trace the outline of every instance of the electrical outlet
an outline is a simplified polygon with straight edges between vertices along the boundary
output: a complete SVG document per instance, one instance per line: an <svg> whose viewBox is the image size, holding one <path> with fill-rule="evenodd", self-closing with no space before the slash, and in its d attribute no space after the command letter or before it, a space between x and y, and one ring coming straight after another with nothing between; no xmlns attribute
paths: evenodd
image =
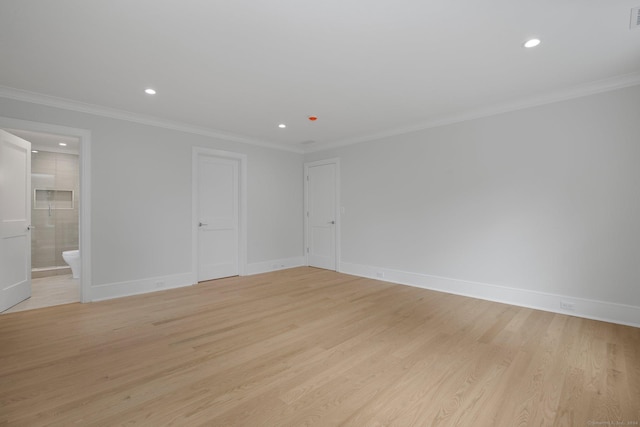
<svg viewBox="0 0 640 427"><path fill-rule="evenodd" d="M384 278L384 272L376 272L376 277L379 278Z"/></svg>
<svg viewBox="0 0 640 427"><path fill-rule="evenodd" d="M570 311L574 311L575 309L575 304L570 302L562 301L560 301L560 308L566 310Z"/></svg>

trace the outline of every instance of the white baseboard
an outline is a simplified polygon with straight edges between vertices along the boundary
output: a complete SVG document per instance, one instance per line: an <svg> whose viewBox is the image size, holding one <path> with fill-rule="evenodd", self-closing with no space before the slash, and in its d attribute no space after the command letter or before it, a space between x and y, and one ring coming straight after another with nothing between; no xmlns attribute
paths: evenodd
<svg viewBox="0 0 640 427"><path fill-rule="evenodd" d="M189 272L181 274L122 282L93 286L91 288L91 301L98 301L128 296L188 286L194 285L193 274Z"/></svg>
<svg viewBox="0 0 640 427"><path fill-rule="evenodd" d="M290 258L273 260L262 262L247 264L246 270L246 275L251 275L297 267L305 265L305 259L303 255L299 257Z"/></svg>
<svg viewBox="0 0 640 427"><path fill-rule="evenodd" d="M636 327L640 327L640 307L568 296L507 287L489 284L389 269L357 264L341 262L340 272L353 275L443 292L536 309Z"/></svg>
<svg viewBox="0 0 640 427"><path fill-rule="evenodd" d="M190 286L197 282L193 273L184 273L181 274L122 282L93 286L91 288L90 301L99 301L151 292L181 287ZM279 270L297 267L305 265L305 260L304 256L291 258L274 260L256 263L247 264L245 271L245 275L250 275Z"/></svg>

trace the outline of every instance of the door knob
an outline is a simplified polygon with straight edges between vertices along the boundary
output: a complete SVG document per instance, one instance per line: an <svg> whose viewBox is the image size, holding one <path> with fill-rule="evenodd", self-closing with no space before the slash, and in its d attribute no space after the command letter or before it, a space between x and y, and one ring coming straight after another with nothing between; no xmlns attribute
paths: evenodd
<svg viewBox="0 0 640 427"><path fill-rule="evenodd" d="M330 221L329 224L335 224L335 221Z"/></svg>
<svg viewBox="0 0 640 427"><path fill-rule="evenodd" d="M199 221L199 225L197 226L201 227L209 225L208 224L200 222Z"/></svg>

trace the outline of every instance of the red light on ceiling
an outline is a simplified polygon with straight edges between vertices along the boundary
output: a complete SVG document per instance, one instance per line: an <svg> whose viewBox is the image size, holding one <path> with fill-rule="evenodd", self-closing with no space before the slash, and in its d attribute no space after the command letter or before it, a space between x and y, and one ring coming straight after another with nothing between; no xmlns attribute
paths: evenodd
<svg viewBox="0 0 640 427"><path fill-rule="evenodd" d="M310 116L309 115L308 120L312 121L316 121L317 119L317 117L315 116Z"/></svg>

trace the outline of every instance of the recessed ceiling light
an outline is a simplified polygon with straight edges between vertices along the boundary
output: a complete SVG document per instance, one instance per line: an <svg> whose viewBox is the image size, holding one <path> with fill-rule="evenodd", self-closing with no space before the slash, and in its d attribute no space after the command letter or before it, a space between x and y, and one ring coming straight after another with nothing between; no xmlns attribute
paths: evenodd
<svg viewBox="0 0 640 427"><path fill-rule="evenodd" d="M145 88L145 93L151 95L155 95L156 93L156 91L155 90L151 88L147 88L146 90Z"/></svg>
<svg viewBox="0 0 640 427"><path fill-rule="evenodd" d="M283 129L287 127L286 126L285 124L279 124L278 127Z"/></svg>
<svg viewBox="0 0 640 427"><path fill-rule="evenodd" d="M38 153L38 150L33 150L30 152L34 153Z"/></svg>
<svg viewBox="0 0 640 427"><path fill-rule="evenodd" d="M541 42L539 39L535 38L528 40L524 43L524 47L527 48L532 48L538 46Z"/></svg>
<svg viewBox="0 0 640 427"><path fill-rule="evenodd" d="M61 142L59 142L59 146L66 147L67 145L67 143Z"/></svg>

